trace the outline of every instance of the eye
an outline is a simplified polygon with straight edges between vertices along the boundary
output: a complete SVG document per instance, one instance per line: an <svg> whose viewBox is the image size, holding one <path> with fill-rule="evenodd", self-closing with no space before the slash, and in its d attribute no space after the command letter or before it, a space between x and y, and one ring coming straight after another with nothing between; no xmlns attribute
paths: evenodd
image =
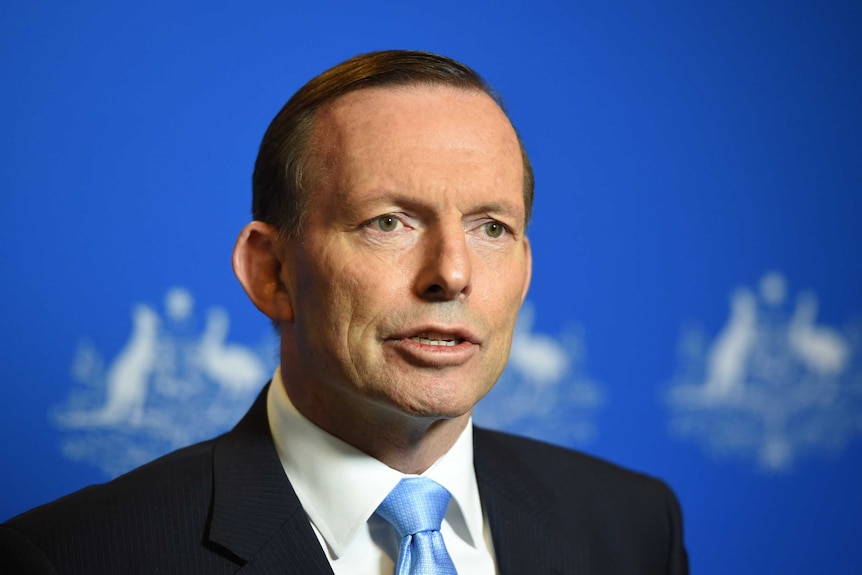
<svg viewBox="0 0 862 575"><path fill-rule="evenodd" d="M502 236L506 231L505 225L499 222L495 221L491 221L486 223L482 226L486 235L492 238L498 238Z"/></svg>
<svg viewBox="0 0 862 575"><path fill-rule="evenodd" d="M396 230L400 223L399 219L393 215L388 214L377 217L369 223L376 227L381 231L386 232L391 232Z"/></svg>

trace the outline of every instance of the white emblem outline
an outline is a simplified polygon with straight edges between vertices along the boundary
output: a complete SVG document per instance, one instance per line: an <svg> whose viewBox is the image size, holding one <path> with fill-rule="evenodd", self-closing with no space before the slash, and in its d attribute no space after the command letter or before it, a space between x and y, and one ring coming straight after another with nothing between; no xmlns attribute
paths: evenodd
<svg viewBox="0 0 862 575"><path fill-rule="evenodd" d="M598 436L598 429L595 419L596 414L605 403L607 394L602 384L589 377L586 370L586 347L582 329L578 326L570 326L556 337L534 331L535 307L529 300L524 302L518 317L508 363L496 385L475 407L474 419L478 425L507 431L541 440L565 445L588 444Z"/></svg>
<svg viewBox="0 0 862 575"><path fill-rule="evenodd" d="M840 330L817 322L818 298L812 291L802 291L796 295L792 312L788 311L787 281L781 273L772 271L763 275L757 292L747 287L739 287L730 296L728 320L714 339L708 342L701 329L687 328L680 339L678 353L680 360L677 372L665 392L665 399L671 411L669 428L672 435L698 442L709 452L720 457L733 455L754 460L760 470L770 473L788 472L805 455L817 453L838 455L855 436L862 435L862 367L860 361L860 327L851 325Z"/></svg>
<svg viewBox="0 0 862 575"><path fill-rule="evenodd" d="M81 339L70 372L77 384L71 389L66 402L52 411L51 419L62 432L61 449L64 457L96 466L109 476L115 476L172 450L222 433L239 419L275 369L277 345L271 335L255 348L228 341L229 315L225 309L215 306L207 309L202 328L194 312L194 300L187 288L173 287L166 294L163 316L150 305L139 303L132 306L132 330L126 342L110 362L106 362L90 339Z"/></svg>

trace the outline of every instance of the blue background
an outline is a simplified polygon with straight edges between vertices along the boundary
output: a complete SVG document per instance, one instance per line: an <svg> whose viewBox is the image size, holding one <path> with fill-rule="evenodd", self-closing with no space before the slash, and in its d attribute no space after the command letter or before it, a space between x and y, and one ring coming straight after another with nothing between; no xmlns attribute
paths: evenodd
<svg viewBox="0 0 862 575"><path fill-rule="evenodd" d="M676 348L682 327L693 320L714 336L728 318L727 296L737 285L755 285L767 270L781 270L791 290L812 289L820 296L820 323L839 326L862 317L862 229L862 2L753 2L681 3L553 2L529 3L151 2L137 6L126 3L11 2L0 9L0 208L2 327L0 338L0 429L3 449L0 520L105 477L97 469L63 459L47 413L68 395L75 344L86 334L109 357L118 351L130 332L129 307L134 302L157 302L171 285L186 285L202 305L221 305L231 311L231 339L253 341L269 328L233 279L229 256L237 233L249 218L251 169L262 132L285 100L310 77L356 53L385 48L420 48L456 57L481 72L502 95L530 153L538 180L533 222L535 330L556 334L572 323L582 326L590 375L603 384L607 402L596 415L597 436L581 449L666 479L681 497L694 573L857 573L862 571L862 445L857 434L844 449L801 459L783 473L766 473L744 458L714 458L693 442L673 438L660 392L677 370Z"/></svg>

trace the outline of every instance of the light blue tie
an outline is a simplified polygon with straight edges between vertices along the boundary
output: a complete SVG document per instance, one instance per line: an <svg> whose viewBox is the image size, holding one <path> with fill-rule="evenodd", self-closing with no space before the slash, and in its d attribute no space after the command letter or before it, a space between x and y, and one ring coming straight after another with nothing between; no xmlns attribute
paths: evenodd
<svg viewBox="0 0 862 575"><path fill-rule="evenodd" d="M432 480L424 478L405 478L393 489L377 509L377 513L394 527L400 539L400 548L394 575L458 575L455 567L447 551L440 531L440 527L451 497L447 490Z"/></svg>

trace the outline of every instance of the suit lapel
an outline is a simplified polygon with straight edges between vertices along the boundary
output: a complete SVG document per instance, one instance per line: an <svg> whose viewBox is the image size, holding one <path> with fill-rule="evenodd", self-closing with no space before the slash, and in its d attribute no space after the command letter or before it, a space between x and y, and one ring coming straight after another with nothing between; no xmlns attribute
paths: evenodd
<svg viewBox="0 0 862 575"><path fill-rule="evenodd" d="M215 551L245 564L236 572L245 575L332 575L332 571L303 509L284 472L271 437L266 410L267 385L248 413L233 430L219 439L214 450L213 472L214 476L212 511L206 535L208 545ZM554 497L530 469L521 464L517 452L493 433L476 428L474 435L474 458L481 499L490 524L500 575L517 575L523 573L551 573L563 575L585 575L589 572L589 553L585 546L561 537L556 526L561 519L554 505Z"/></svg>
<svg viewBox="0 0 862 575"><path fill-rule="evenodd" d="M484 510L490 523L495 553L500 575L517 575L523 573L590 574L588 548L561 536L564 531L555 526L565 518L560 517L559 510L554 508L555 497L538 479L533 471L521 464L516 452L495 435L477 428L474 433L474 458L478 485Z"/></svg>
<svg viewBox="0 0 862 575"><path fill-rule="evenodd" d="M213 464L214 476L212 513L207 535L210 545L216 550L233 556L246 564L237 572L246 575L280 574L321 574L332 575L332 571L297 497L285 475L270 434L266 409L266 396L270 386L266 386L248 413L233 430L218 440L215 447Z"/></svg>

